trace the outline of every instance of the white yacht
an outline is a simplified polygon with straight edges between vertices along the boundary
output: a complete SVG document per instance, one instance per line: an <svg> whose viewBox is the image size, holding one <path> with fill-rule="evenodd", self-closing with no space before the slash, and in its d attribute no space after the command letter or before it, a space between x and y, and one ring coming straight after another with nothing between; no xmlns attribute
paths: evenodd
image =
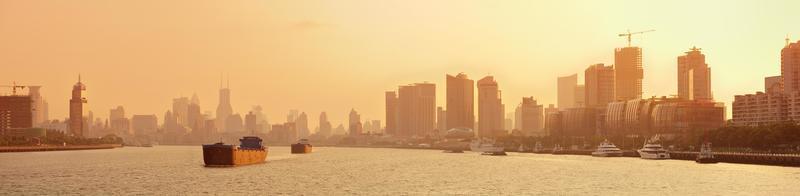
<svg viewBox="0 0 800 196"><path fill-rule="evenodd" d="M483 154L501 155L505 155L505 151L503 146L496 145L494 140L488 139L474 139L470 144L470 150L474 152L480 152Z"/></svg>
<svg viewBox="0 0 800 196"><path fill-rule="evenodd" d="M701 149L696 159L696 162L705 164L708 163L718 163L718 161L714 155L711 149L711 144L710 142L706 142L701 145Z"/></svg>
<svg viewBox="0 0 800 196"><path fill-rule="evenodd" d="M612 143L607 140L605 140L600 144L594 152L592 152L592 156L599 157L618 157L622 156L623 152L617 147Z"/></svg>
<svg viewBox="0 0 800 196"><path fill-rule="evenodd" d="M647 140L644 145L641 149L637 150L641 158L646 159L669 159L670 157L669 153L665 150L661 144L657 143L657 138L653 138L655 139Z"/></svg>

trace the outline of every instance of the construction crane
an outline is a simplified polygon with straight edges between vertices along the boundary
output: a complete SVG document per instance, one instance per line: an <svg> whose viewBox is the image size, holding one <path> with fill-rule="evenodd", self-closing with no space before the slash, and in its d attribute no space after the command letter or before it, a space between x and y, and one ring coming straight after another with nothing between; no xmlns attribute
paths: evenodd
<svg viewBox="0 0 800 196"><path fill-rule="evenodd" d="M630 32L630 30L627 31L627 33L623 33L617 35L620 37L627 37L628 47L632 46L631 45L631 36L637 34L642 34L655 31L654 29L650 30L637 32Z"/></svg>
<svg viewBox="0 0 800 196"><path fill-rule="evenodd" d="M28 86L25 86L17 85L16 82L12 82L14 83L11 86L7 85L0 85L0 87L7 87L12 89L12 95L16 95L17 89L20 89L21 90L27 87Z"/></svg>

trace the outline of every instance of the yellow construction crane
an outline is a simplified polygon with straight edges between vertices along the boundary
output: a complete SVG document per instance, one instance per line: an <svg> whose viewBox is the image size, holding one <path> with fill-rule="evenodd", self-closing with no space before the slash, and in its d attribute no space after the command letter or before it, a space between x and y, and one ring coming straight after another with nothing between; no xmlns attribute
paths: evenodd
<svg viewBox="0 0 800 196"><path fill-rule="evenodd" d="M629 48L631 45L631 36L635 34L643 34L648 32L652 32L655 31L654 29L652 30L643 31L637 32L630 32L630 30L627 31L627 33L624 33L618 34L618 36L623 37L627 37L628 45Z"/></svg>
<svg viewBox="0 0 800 196"><path fill-rule="evenodd" d="M9 86L10 85L0 85L0 87L7 87L12 89L12 95L16 95L17 89L20 89L21 90L27 87L28 86L25 86L17 85L16 82L13 82L13 85Z"/></svg>

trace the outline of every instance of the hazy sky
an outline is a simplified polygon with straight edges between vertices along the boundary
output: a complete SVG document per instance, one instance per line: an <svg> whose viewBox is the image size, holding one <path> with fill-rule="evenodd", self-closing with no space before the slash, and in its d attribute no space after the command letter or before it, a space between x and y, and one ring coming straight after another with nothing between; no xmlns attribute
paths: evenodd
<svg viewBox="0 0 800 196"><path fill-rule="evenodd" d="M645 96L676 94L676 58L693 46L701 47L712 70L712 87L715 98L730 107L733 95L763 91L763 77L780 74L780 51L788 34L794 40L800 37L799 13L800 1L511 1L296 1L175 1L153 0L121 1L55 1L3 0L0 4L0 83L10 84L13 80L23 84L43 85L43 94L50 104L51 117L61 119L68 115L69 90L80 72L88 89L89 109L106 119L109 109L121 104L129 114L156 114L161 118L166 110L171 109L172 98L198 93L203 111L216 111L220 74L230 74L234 112L245 113L254 105L262 105L272 123L283 122L289 109L297 109L309 113L310 127L316 127L319 111L327 111L335 126L346 118L351 107L360 111L363 119L384 119L384 91L396 89L398 85L427 81L437 83L437 105L445 106L444 75L464 72L476 80L488 74L494 75L503 91L503 101L509 111L520 102L521 96L533 96L543 104L556 103L556 77L580 72L580 81L587 65L598 63L613 64L613 49L625 45L625 39L616 36L621 32L652 29L657 31L633 38L635 44L643 47Z"/></svg>

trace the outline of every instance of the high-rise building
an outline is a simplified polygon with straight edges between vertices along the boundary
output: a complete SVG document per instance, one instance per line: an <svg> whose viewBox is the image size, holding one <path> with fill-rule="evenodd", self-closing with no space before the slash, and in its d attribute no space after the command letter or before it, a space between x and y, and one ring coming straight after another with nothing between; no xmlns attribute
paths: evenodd
<svg viewBox="0 0 800 196"><path fill-rule="evenodd" d="M693 47L685 54L687 55L677 57L678 83L678 97L685 100L713 100L713 96L711 90L711 71L705 61L705 55L700 52L700 49Z"/></svg>
<svg viewBox="0 0 800 196"><path fill-rule="evenodd" d="M74 136L83 137L84 135L84 125L83 112L85 109L85 104L87 103L87 99L83 95L83 91L86 91L86 86L81 82L80 75L78 82L73 86L72 91L72 97L70 100L70 107L69 126L70 134Z"/></svg>
<svg viewBox="0 0 800 196"><path fill-rule="evenodd" d="M189 127L193 130L199 130L203 128L205 124L205 120L203 115L201 111L200 105L197 103L193 102L188 105L187 110L187 123Z"/></svg>
<svg viewBox="0 0 800 196"><path fill-rule="evenodd" d="M784 47L781 51L781 73L783 80L784 91L788 93L796 92L800 91L800 41L794 43L790 43Z"/></svg>
<svg viewBox="0 0 800 196"><path fill-rule="evenodd" d="M398 91L398 129L396 135L405 137L414 136L426 136L436 134L432 131L437 128L435 122L436 118L435 89L435 84L429 83L415 83L417 84L409 85L399 86Z"/></svg>
<svg viewBox="0 0 800 196"><path fill-rule="evenodd" d="M299 114L295 121L297 130L298 132L298 137L301 138L308 138L309 134L310 136L310 131L308 125L308 118L305 112L303 112Z"/></svg>
<svg viewBox="0 0 800 196"><path fill-rule="evenodd" d="M585 93L585 85L577 85L575 89L575 100L574 107L586 107L586 101L585 103L586 98Z"/></svg>
<svg viewBox="0 0 800 196"><path fill-rule="evenodd" d="M447 129L446 116L446 111L441 107L437 107L437 111L436 115L437 121L437 128L439 132L439 133L443 133L449 130Z"/></svg>
<svg viewBox="0 0 800 196"><path fill-rule="evenodd" d="M173 99L172 107L173 107L172 111L177 121L177 124L181 126L189 127L190 125L188 121L188 107L191 102L190 102L189 98L185 97L181 97Z"/></svg>
<svg viewBox="0 0 800 196"><path fill-rule="evenodd" d="M642 49L638 47L625 47L615 49L615 68L614 66L615 74L615 96L616 100L623 100L640 99L642 96L643 67L642 62Z"/></svg>
<svg viewBox="0 0 800 196"><path fill-rule="evenodd" d="M0 135L7 133L10 129L27 128L31 128L33 124L32 100L30 96L11 95L9 96L0 96Z"/></svg>
<svg viewBox="0 0 800 196"><path fill-rule="evenodd" d="M605 66L602 64L596 64L588 67L585 71L585 81L584 85L585 91L585 99L586 107L605 107L605 105L613 101L615 96L615 74L614 67L610 66Z"/></svg>
<svg viewBox="0 0 800 196"><path fill-rule="evenodd" d="M527 136L544 136L545 132L543 131L544 125L544 109L542 105L538 104L536 100L532 97L523 97L521 103L519 107L521 112L521 126L520 130Z"/></svg>
<svg viewBox="0 0 800 196"><path fill-rule="evenodd" d="M285 121L290 122L295 122L297 118L299 115L299 111L295 109L291 109L287 115L287 120Z"/></svg>
<svg viewBox="0 0 800 196"><path fill-rule="evenodd" d="M577 78L578 78L576 73L571 75L562 77L558 77L557 84L557 104L558 108L564 109L569 108L575 107L576 99Z"/></svg>
<svg viewBox="0 0 800 196"><path fill-rule="evenodd" d="M352 108L349 114L349 134L353 136L361 135L363 130L359 113L353 109Z"/></svg>
<svg viewBox="0 0 800 196"><path fill-rule="evenodd" d="M328 120L326 112L321 112L319 119L319 130L318 134L324 138L330 137L332 134L332 126L330 122Z"/></svg>
<svg viewBox="0 0 800 196"><path fill-rule="evenodd" d="M231 92L229 88L229 82L228 86L223 88L221 82L221 88L219 91L219 101L218 106L216 112L216 116L217 124L216 122L217 131L222 132L226 132L227 125L226 124L229 118L233 113L230 97Z"/></svg>
<svg viewBox="0 0 800 196"><path fill-rule="evenodd" d="M499 89L498 85L493 76L487 76L477 81L478 95L478 132L480 137L498 137L506 134L501 133L506 131L503 128L504 114L504 110L501 97L501 92Z"/></svg>
<svg viewBox="0 0 800 196"><path fill-rule="evenodd" d="M28 86L29 94L28 94L30 97L32 102L31 107L31 108L33 115L33 119L32 119L34 126L38 125L48 120L44 118L44 112L43 108L44 106L43 99L40 92L41 86Z"/></svg>
<svg viewBox="0 0 800 196"><path fill-rule="evenodd" d="M447 122L447 129L458 128L465 128L474 129L475 122L474 109L474 81L469 79L466 74L460 72L457 76L446 75L446 100Z"/></svg>
<svg viewBox="0 0 800 196"><path fill-rule="evenodd" d="M124 108L121 106L116 107L118 108L112 109L111 109L109 113L109 117L110 125L111 129L122 134L130 134L130 122L128 118L126 118Z"/></svg>
<svg viewBox="0 0 800 196"><path fill-rule="evenodd" d="M398 99L397 95L395 91L386 91L385 94L385 118L386 126L385 130L386 134L393 135L397 135L398 123L397 125L399 115L398 114Z"/></svg>
<svg viewBox="0 0 800 196"><path fill-rule="evenodd" d="M258 127L257 128L256 115L251 111L246 114L245 117L245 124L244 122L245 128L245 132L254 133L258 132L260 131Z"/></svg>

